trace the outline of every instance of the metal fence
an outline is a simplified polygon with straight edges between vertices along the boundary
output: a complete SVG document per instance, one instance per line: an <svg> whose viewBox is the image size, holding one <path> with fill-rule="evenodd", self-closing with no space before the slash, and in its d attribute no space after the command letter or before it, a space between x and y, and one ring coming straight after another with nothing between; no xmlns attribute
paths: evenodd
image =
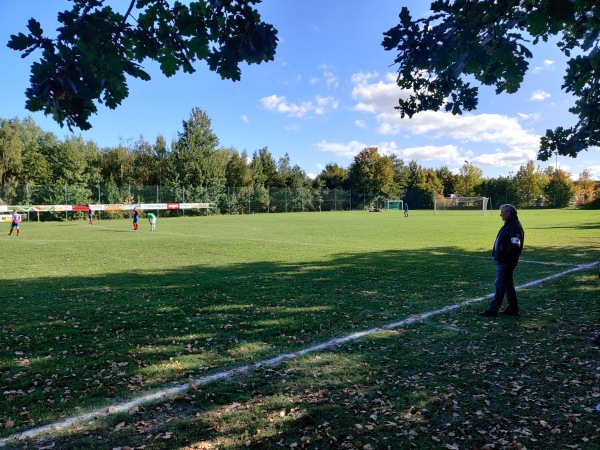
<svg viewBox="0 0 600 450"><path fill-rule="evenodd" d="M164 186L137 186L133 185L121 186L106 184L93 186L83 185L8 185L0 186L0 205L56 205L132 203L197 202L206 202L214 204L215 208L209 213L230 214L277 213L311 211L344 211L368 208L364 194L350 190L303 187L299 188L227 187L215 188L208 186L203 186L188 188ZM203 214L207 212L197 212Z"/></svg>

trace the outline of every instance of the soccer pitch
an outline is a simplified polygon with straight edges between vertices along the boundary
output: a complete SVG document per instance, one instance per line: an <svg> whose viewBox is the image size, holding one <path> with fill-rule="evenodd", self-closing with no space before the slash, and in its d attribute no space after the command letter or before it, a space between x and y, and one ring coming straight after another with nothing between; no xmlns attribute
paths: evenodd
<svg viewBox="0 0 600 450"><path fill-rule="evenodd" d="M145 219L135 233L130 220L96 220L92 227L85 221L58 223L23 222L21 236L3 236L4 269L1 275L0 324L0 370L5 401L0 404L0 423L5 424L0 437L143 395L169 386L310 347L334 338L381 326L492 293L495 269L489 252L502 221L495 210L483 216L475 212L432 215L432 211L411 211L407 219L401 211L268 214L261 215L158 218L156 232L151 232ZM525 229L525 248L515 274L516 285L524 285L600 258L600 211L552 210L524 210L518 215ZM486 300L472 307L473 316L485 307ZM528 288L518 292L526 300Z"/></svg>

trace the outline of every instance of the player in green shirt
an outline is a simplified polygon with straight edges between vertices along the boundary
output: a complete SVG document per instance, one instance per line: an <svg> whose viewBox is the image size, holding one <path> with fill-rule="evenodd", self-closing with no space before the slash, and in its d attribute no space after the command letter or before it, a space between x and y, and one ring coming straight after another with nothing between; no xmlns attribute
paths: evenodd
<svg viewBox="0 0 600 450"><path fill-rule="evenodd" d="M156 220L156 216L152 213L148 213L147 216L148 219L151 227L151 231L155 231Z"/></svg>

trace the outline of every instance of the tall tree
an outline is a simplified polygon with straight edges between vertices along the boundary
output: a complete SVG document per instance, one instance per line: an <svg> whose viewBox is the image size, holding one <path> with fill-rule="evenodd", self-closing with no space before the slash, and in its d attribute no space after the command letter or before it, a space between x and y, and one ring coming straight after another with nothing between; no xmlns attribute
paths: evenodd
<svg viewBox="0 0 600 450"><path fill-rule="evenodd" d="M211 122L207 114L199 108L194 108L188 120L183 122L183 131L179 133L179 138L171 152L171 156L178 178L184 187L193 187L204 186L219 187L225 185L225 166L217 148L219 144L218 138L211 129Z"/></svg>
<svg viewBox="0 0 600 450"><path fill-rule="evenodd" d="M26 168L21 179L22 182L43 185L47 185L53 183L53 177L52 170L48 161L44 155L37 151L29 151L23 157L23 167Z"/></svg>
<svg viewBox="0 0 600 450"><path fill-rule="evenodd" d="M23 143L16 129L7 121L0 123L0 183L5 184L10 180L16 183L23 169L22 152L23 154Z"/></svg>
<svg viewBox="0 0 600 450"><path fill-rule="evenodd" d="M154 163L153 180L153 184L161 186L167 178L169 173L169 149L163 135L158 135L153 148Z"/></svg>
<svg viewBox="0 0 600 450"><path fill-rule="evenodd" d="M122 144L116 147L106 149L102 152L101 163L101 175L103 180L107 180L111 179L116 185L127 185L134 182L135 172L135 158L131 150Z"/></svg>
<svg viewBox="0 0 600 450"><path fill-rule="evenodd" d="M57 150L50 161L55 180L60 183L87 183L90 175L87 173L88 163L86 156L86 142L80 137L70 136L58 145Z"/></svg>
<svg viewBox="0 0 600 450"><path fill-rule="evenodd" d="M329 163L315 179L315 183L329 189L346 189L349 187L348 182L348 170L335 163Z"/></svg>
<svg viewBox="0 0 600 450"><path fill-rule="evenodd" d="M563 208L569 206L576 192L574 184L571 178L571 174L559 169L560 170L556 170L550 165L545 172L547 184L544 187L544 196L545 194L544 206L548 206L556 208Z"/></svg>
<svg viewBox="0 0 600 450"><path fill-rule="evenodd" d="M370 205L381 196L385 196L386 198L392 187L394 174L392 159L388 156L380 156L377 147L369 147L364 149L355 156L353 161L348 170L350 182L353 190L357 190L364 198L366 203Z"/></svg>
<svg viewBox="0 0 600 450"><path fill-rule="evenodd" d="M153 145L149 142L145 140L143 136L140 136L138 140L133 143L132 153L134 166L135 166L135 171L133 179L135 184L150 185L153 183L155 166L154 151Z"/></svg>
<svg viewBox="0 0 600 450"><path fill-rule="evenodd" d="M505 177L501 176L497 178L487 178L483 180L480 186L479 194L491 199L490 209L494 209L502 204L511 203L515 203L514 197L515 193L513 186L513 181L511 177Z"/></svg>
<svg viewBox="0 0 600 450"><path fill-rule="evenodd" d="M226 175L227 185L230 187L247 187L252 185L252 174L247 162L248 157L245 149L241 154L235 149L230 149L230 158L226 166Z"/></svg>
<svg viewBox="0 0 600 450"><path fill-rule="evenodd" d="M544 186L547 184L546 175L541 172L539 168L535 166L534 161L530 160L525 166L521 166L515 177L515 191L516 203L520 206L542 206L544 202Z"/></svg>
<svg viewBox="0 0 600 450"><path fill-rule="evenodd" d="M265 181L264 182L266 186L283 187L281 180L278 173L277 165L272 155L266 146L258 151L258 155L260 160L260 166L262 169L262 173L264 176Z"/></svg>
<svg viewBox="0 0 600 450"><path fill-rule="evenodd" d="M452 173L449 168L445 165L435 170L438 178L442 184L443 188L443 195L447 196L451 194L455 193L457 184L458 176Z"/></svg>
<svg viewBox="0 0 600 450"><path fill-rule="evenodd" d="M31 66L31 87L26 90L26 107L31 111L44 111L60 124L85 129L92 128L88 118L97 111L95 102L104 103L110 108L116 108L128 95L127 76L149 81L150 76L141 65L146 59L156 60L165 76L172 76L180 69L189 73L194 72L193 64L200 60L206 61L209 68L225 79L240 80L239 63L244 62L250 64L273 60L277 43L276 30L270 25L263 22L253 5L261 0L203 0L171 3L164 0L130 0L126 11L117 12L103 0L72 0L72 10L58 13L59 27L55 39L45 36L41 24L33 18L28 21L29 34L12 35L8 47L21 52L24 58L39 49L42 53L40 60Z"/></svg>
<svg viewBox="0 0 600 450"><path fill-rule="evenodd" d="M455 185L457 193L461 196L473 196L478 194L478 190L482 182L482 170L467 161L465 161L463 165L459 170L459 174L456 178L456 183Z"/></svg>
<svg viewBox="0 0 600 450"><path fill-rule="evenodd" d="M256 187L266 187L266 180L267 178L264 172L263 165L259 152L255 151L253 154L252 159L250 163L250 167L253 185Z"/></svg>
<svg viewBox="0 0 600 450"><path fill-rule="evenodd" d="M478 86L472 86L472 79L484 85L495 86L497 94L515 92L520 88L533 54L530 48L530 42L534 45L558 35L557 46L569 59L562 89L576 97L575 105L568 110L577 116L577 125L549 130L541 140L538 159L547 160L556 150L559 154L575 157L581 150L600 145L600 48L600 5L597 1L569 0L512 0L508 1L488 0L436 0L431 3L432 14L425 18L414 20L406 7L401 9L399 25L384 33L383 48L398 51L395 61L399 66L397 83L400 87L412 91L408 98L400 98L398 109L402 116L411 117L420 111L445 109L455 114L476 109L478 102Z"/></svg>
<svg viewBox="0 0 600 450"><path fill-rule="evenodd" d="M394 175L393 176L393 184L392 188L390 192L390 198L395 199L404 199L406 194L407 189L409 184L409 172L407 167L404 163L404 161L394 154L389 157L391 158Z"/></svg>
<svg viewBox="0 0 600 450"><path fill-rule="evenodd" d="M590 169L586 169L581 173L579 174L579 178L576 184L577 195L578 194L583 196L583 201L588 202L594 199L595 195L595 182L592 178L592 175Z"/></svg>

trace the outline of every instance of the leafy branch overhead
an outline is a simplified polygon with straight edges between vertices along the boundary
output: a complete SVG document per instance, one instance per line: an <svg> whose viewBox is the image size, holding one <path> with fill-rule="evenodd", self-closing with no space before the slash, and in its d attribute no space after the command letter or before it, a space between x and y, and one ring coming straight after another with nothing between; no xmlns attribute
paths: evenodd
<svg viewBox="0 0 600 450"><path fill-rule="evenodd" d="M104 4L104 0L73 0L73 9L58 13L59 28L55 39L45 36L40 23L32 18L28 23L29 34L12 35L7 47L22 52L23 58L40 49L42 53L40 60L31 64L31 85L26 91L26 107L31 111L42 111L70 129L77 127L84 130L91 128L89 117L97 112L96 101L114 109L128 96L127 76L150 81L150 76L141 65L147 58L157 61L165 76L172 76L181 69L188 73L195 72L193 63L203 60L224 79L239 80L241 74L239 65L242 61L250 64L273 60L277 44L277 30L262 20L253 6L261 0L202 0L171 4L166 0L131 0L127 10L121 13Z"/></svg>
<svg viewBox="0 0 600 450"><path fill-rule="evenodd" d="M397 107L402 116L411 117L420 111L444 109L455 114L476 109L478 104L478 87L472 85L472 81L496 87L496 93L514 93L520 88L533 55L530 46L556 38L559 49L569 58L562 88L575 97L575 105L568 110L577 117L577 123L569 128L561 126L547 132L540 142L539 159L546 160L555 152L574 157L581 151L600 144L600 2L581 0L436 0L431 5L432 15L414 21L406 7L402 7L399 24L384 34L383 48L398 51L395 61L398 67L397 85L411 92L407 98L401 98Z"/></svg>

